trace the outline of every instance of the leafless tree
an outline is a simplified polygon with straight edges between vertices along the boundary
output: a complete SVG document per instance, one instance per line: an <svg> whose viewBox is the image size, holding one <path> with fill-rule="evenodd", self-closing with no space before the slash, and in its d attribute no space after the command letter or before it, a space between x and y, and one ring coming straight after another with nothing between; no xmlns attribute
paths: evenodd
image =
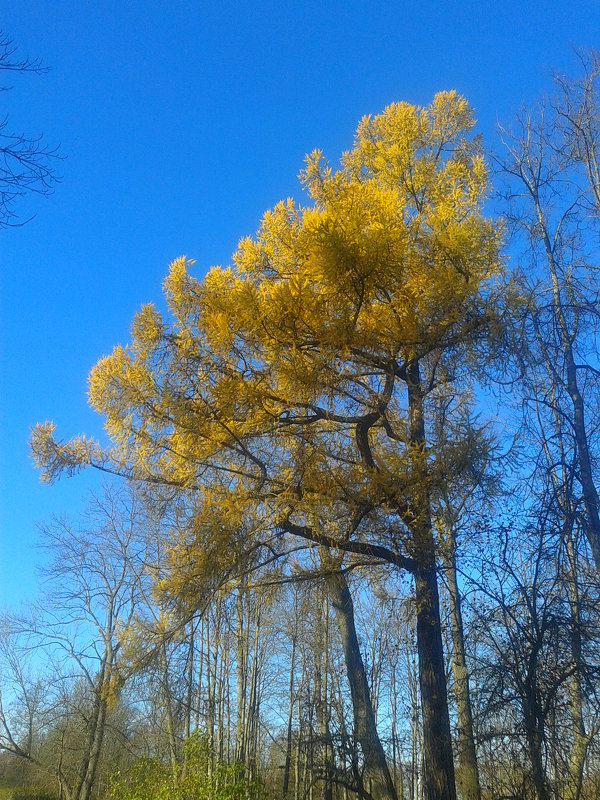
<svg viewBox="0 0 600 800"><path fill-rule="evenodd" d="M43 528L44 543L52 559L45 569L46 583L45 597L33 612L6 620L4 628L10 636L10 646L4 649L2 683L11 682L16 691L11 692L13 703L19 712L13 719L20 722L16 729L4 709L0 710L0 747L43 768L58 778L61 794L67 800L89 800L96 780L109 718L116 707L127 675L120 667L122 644L140 596L139 553L135 553L140 509L134 497L123 491L106 489L102 496L93 497L81 527L59 518ZM40 681L29 681L21 663L28 653L36 653L36 662L45 666L43 695L39 693ZM40 736L44 729L58 734L59 745L44 753Z"/></svg>
<svg viewBox="0 0 600 800"><path fill-rule="evenodd" d="M56 159L60 157L58 148L50 146L45 142L42 135L31 136L10 131L8 116L0 117L0 228L21 224L15 210L16 200L31 193L47 195L52 193L59 179L54 166ZM42 74L48 70L41 59L20 58L17 54L17 49L10 37L0 31L0 71L16 73L29 73ZM0 92L9 90L9 86L0 86Z"/></svg>

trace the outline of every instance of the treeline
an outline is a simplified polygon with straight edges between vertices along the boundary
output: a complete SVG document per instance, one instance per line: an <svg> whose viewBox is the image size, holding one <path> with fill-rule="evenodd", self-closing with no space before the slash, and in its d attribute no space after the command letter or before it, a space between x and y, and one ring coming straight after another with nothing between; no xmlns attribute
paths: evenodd
<svg viewBox="0 0 600 800"><path fill-rule="evenodd" d="M111 797L141 797L157 780L172 781L171 797L189 769L185 762L190 741L202 749L198 779L217 796L241 780L244 792L257 781L266 797L344 797L369 790L346 673L343 648L332 596L318 559L310 552L292 554L294 580L289 583L260 566L212 591L201 609L174 625L174 608L155 593L164 544L172 534L171 521L156 517L156 504L122 489L109 488L91 503L85 526L74 528L55 520L43 535L52 552L43 601L31 614L4 619L2 650L3 702L2 714L3 778L7 783L43 786L52 797ZM484 518L459 537L462 568L458 596L448 569L441 570L446 662L455 746L466 738L460 692L462 659L471 677L469 704L478 778L483 797L557 797L594 797L600 778L598 675L600 656L598 581L578 537L568 547L556 529L521 524L521 515L509 525L497 525ZM422 746L414 604L410 582L386 570L370 567L367 581L358 566L341 574L350 589L366 682L396 795L411 800L422 797ZM462 600L462 630L455 629L456 598ZM462 754L457 748L458 786Z"/></svg>
<svg viewBox="0 0 600 800"><path fill-rule="evenodd" d="M439 93L426 109L399 102L362 121L338 171L313 152L301 176L312 204L281 203L265 215L256 237L242 240L229 269L214 268L201 280L184 258L174 262L165 283L169 317L146 305L134 319L131 343L98 362L90 377L90 402L105 418L109 447L84 437L59 442L49 422L34 429L31 449L46 481L88 465L129 479L129 490L108 487L79 526L56 520L44 532L52 554L47 597L34 613L5 619L0 724L5 771L33 782L47 776L47 789L66 799L168 797L399 798L410 800L592 799L599 789L598 709L600 530L598 495L598 242L600 202L598 59L582 57L582 78L556 80L556 96L515 120L486 166L470 106L454 92Z"/></svg>

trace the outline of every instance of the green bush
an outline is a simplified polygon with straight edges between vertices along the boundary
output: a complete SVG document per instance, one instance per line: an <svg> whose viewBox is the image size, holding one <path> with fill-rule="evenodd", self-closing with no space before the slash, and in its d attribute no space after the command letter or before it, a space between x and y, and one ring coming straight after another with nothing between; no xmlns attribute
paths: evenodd
<svg viewBox="0 0 600 800"><path fill-rule="evenodd" d="M141 758L126 770L117 772L112 776L110 794L112 800L264 800L264 794L259 781L250 781L243 775L243 766L236 764L218 764L209 771L210 749L207 737L200 734L194 734L184 743L184 758L175 775L170 764L153 759Z"/></svg>

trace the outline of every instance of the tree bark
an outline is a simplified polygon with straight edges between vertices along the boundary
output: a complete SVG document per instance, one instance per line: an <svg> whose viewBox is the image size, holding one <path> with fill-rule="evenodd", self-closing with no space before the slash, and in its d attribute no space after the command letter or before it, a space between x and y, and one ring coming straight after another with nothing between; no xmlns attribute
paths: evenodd
<svg viewBox="0 0 600 800"><path fill-rule="evenodd" d="M533 782L538 800L549 800L549 795L544 768L543 755L543 725L540 718L539 704L534 686L530 685L528 689L524 711L528 748L532 771ZM535 680L532 675L531 681Z"/></svg>
<svg viewBox="0 0 600 800"><path fill-rule="evenodd" d="M582 649L580 627L580 608L578 578L575 552L570 531L566 538L566 550L569 563L568 584L571 630L571 651L573 662L575 668L569 680L568 693L569 712L571 723L572 739L567 778L565 784L565 800L579 800L581 793L586 756L590 738L586 733L583 712L583 695L581 683L580 672L582 657Z"/></svg>
<svg viewBox="0 0 600 800"><path fill-rule="evenodd" d="M457 580L455 544L452 531L447 531L448 538L443 552L444 566L449 592L450 620L453 649L452 660L458 729L458 750L459 768L457 772L457 782L462 800L480 800L481 793L474 734L468 670L466 662L461 601Z"/></svg>
<svg viewBox="0 0 600 800"><path fill-rule="evenodd" d="M416 570L415 579L419 680L423 725L423 745L424 767L423 784L425 800L456 800L453 758L441 632L439 600L436 569L432 568Z"/></svg>
<svg viewBox="0 0 600 800"><path fill-rule="evenodd" d="M186 738L190 738L192 727L192 723L191 719L192 715L193 693L194 661L195 623L192 619L189 626L189 642L186 663L186 693L184 727L184 734Z"/></svg>
<svg viewBox="0 0 600 800"><path fill-rule="evenodd" d="M371 786L371 797L375 800L398 800L384 752L376 729L375 718L366 675L355 627L353 603L345 577L339 569L333 567L327 576L327 586L335 613L341 637L353 708L355 734L362 750L365 768L365 784ZM326 555L321 558L332 567L332 560Z"/></svg>
<svg viewBox="0 0 600 800"><path fill-rule="evenodd" d="M410 775L409 796L410 800L417 800L419 793L419 777L418 768L421 745L421 729L419 723L419 703L417 687L418 681L418 669L416 665L416 658L415 654L411 654L411 644L407 636L406 643L406 660L409 694L410 692L411 718L411 768Z"/></svg>
<svg viewBox="0 0 600 800"><path fill-rule="evenodd" d="M160 648L160 660L162 692L165 710L167 729L167 738L169 749L169 758L173 776L177 777L179 769L177 754L177 748L175 734L175 725L173 713L171 692L169 678L169 668L167 656L166 643L163 638Z"/></svg>
<svg viewBox="0 0 600 800"><path fill-rule="evenodd" d="M325 590L322 594L319 611L320 621L314 656L315 666L315 689L316 715L318 728L320 751L320 770L322 774L321 795L323 800L332 800L332 771L329 754L329 720L328 697L328 683L329 661L328 657L329 645L329 615L328 594Z"/></svg>
<svg viewBox="0 0 600 800"><path fill-rule="evenodd" d="M423 732L424 775L423 780L425 800L456 800L456 790L441 627L440 608L436 568L436 550L428 486L428 474L426 455L424 396L421 384L419 362L415 359L407 366L407 380L409 415L409 444L413 486L412 495L413 519L411 530L413 541L413 555L416 565L414 573L417 627L417 641Z"/></svg>
<svg viewBox="0 0 600 800"><path fill-rule="evenodd" d="M237 588L236 600L236 734L235 761L245 765L246 757L245 722L247 699L247 666L248 646L245 615L244 610L246 591L243 578Z"/></svg>
<svg viewBox="0 0 600 800"><path fill-rule="evenodd" d="M296 633L296 625L294 631L292 638L292 648L290 660L290 672L288 702L288 713L286 743L286 752L282 790L283 798L288 794L292 751L292 727L293 721L294 689L295 657L297 632Z"/></svg>

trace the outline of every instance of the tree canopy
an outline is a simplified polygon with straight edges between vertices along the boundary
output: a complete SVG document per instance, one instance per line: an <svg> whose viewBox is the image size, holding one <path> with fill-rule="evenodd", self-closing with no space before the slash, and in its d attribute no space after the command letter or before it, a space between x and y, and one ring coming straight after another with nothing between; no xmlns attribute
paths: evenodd
<svg viewBox="0 0 600 800"><path fill-rule="evenodd" d="M112 447L104 449L84 436L63 444L54 440L52 423L36 426L31 442L45 480L87 464L154 481L236 497L231 512L246 513L245 500L261 500L261 513L272 520L313 519L314 509L326 506L331 520L337 503L362 509L389 507L406 522L417 512L411 499L417 468L424 470L430 483L444 478L449 457L455 467L465 460L464 442L430 443L425 463L417 467L407 425L406 389L412 364L427 369L421 392L439 397L450 382L463 381L480 342L496 321L493 279L501 273L500 228L481 213L487 190L487 170L472 132L475 118L466 101L454 92L439 93L427 109L399 103L359 122L353 149L343 155L340 169L334 171L317 150L308 156L301 178L313 202L305 207L289 199L265 214L256 237L242 239L230 268L212 268L203 279L194 278L191 262L181 257L172 264L164 285L171 320L147 304L133 320L131 343L99 361L89 377L89 403L104 416Z"/></svg>
<svg viewBox="0 0 600 800"><path fill-rule="evenodd" d="M360 121L352 148L334 171L318 150L308 156L300 178L312 202L304 206L289 198L265 214L256 237L242 239L229 268L213 267L202 280L193 276L192 262L182 257L173 262L164 285L170 320L147 304L133 320L131 343L99 361L89 377L90 405L104 416L111 446L105 449L83 436L63 444L54 439L52 423L36 426L32 439L33 452L46 480L88 464L134 478L193 490L195 548L172 549L174 587L181 592L186 569L209 550L223 568L253 543L249 532L291 534L339 552L355 553L408 569L415 578L428 797L454 798L452 758L441 636L431 504L441 488L472 469L483 442L469 428L456 392L468 393L469 379L486 357L485 341L499 330L500 226L483 214L488 178L468 102L455 92L443 92L426 109L400 102Z"/></svg>

